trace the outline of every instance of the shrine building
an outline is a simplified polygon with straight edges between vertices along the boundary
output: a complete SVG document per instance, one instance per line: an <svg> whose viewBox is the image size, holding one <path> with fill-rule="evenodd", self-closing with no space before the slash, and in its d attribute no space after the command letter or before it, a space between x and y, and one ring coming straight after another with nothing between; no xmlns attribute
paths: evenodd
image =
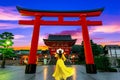
<svg viewBox="0 0 120 80"><path fill-rule="evenodd" d="M77 39L73 39L72 40L71 35L50 35L49 34L48 39L43 39L46 46L48 46L49 50L51 55L53 55L57 52L55 51L60 48L64 50L64 54L67 55L69 55L71 51L72 46L74 45Z"/></svg>

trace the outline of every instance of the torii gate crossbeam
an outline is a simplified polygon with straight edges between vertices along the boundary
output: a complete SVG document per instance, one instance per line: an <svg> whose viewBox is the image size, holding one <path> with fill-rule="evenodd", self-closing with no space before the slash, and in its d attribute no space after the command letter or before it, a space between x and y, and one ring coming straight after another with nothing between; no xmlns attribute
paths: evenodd
<svg viewBox="0 0 120 80"><path fill-rule="evenodd" d="M25 73L35 73L36 71L36 54L38 45L39 33L40 29L40 25L71 25L82 26L82 32L84 44L85 57L86 65L86 72L89 73L96 73L96 67L95 67L93 55L91 46L89 36L88 30L88 26L93 26L102 25L102 21L92 21L86 20L86 17L89 17L100 16L101 12L102 14L103 8L98 9L94 10L78 11L50 11L33 10L23 8L19 7L17 7L17 8L21 15L26 16L33 16L36 18L33 20L19 20L19 24L28 25L34 25L33 34L31 44L30 53L29 57L28 64L26 67ZM58 21L45 21L40 18L45 16L50 17L58 17ZM81 19L77 21L64 21L64 17L78 17Z"/></svg>

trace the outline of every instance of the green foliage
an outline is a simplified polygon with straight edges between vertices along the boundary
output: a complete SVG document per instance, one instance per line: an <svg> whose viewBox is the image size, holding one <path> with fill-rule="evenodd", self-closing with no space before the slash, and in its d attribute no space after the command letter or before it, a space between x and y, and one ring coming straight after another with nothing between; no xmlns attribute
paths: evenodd
<svg viewBox="0 0 120 80"><path fill-rule="evenodd" d="M0 53L2 53L2 62L1 67L4 68L5 68L5 59L6 57L10 57L14 55L15 56L13 53L13 49L11 48L9 48L13 45L13 41L11 41L15 38L13 37L14 35L13 34L8 32L3 32L5 33L0 34Z"/></svg>
<svg viewBox="0 0 120 80"><path fill-rule="evenodd" d="M117 59L118 65L119 69L120 67L120 59Z"/></svg>
<svg viewBox="0 0 120 80"><path fill-rule="evenodd" d="M3 46L3 43L5 43L5 40L0 39L0 46Z"/></svg>
<svg viewBox="0 0 120 80"><path fill-rule="evenodd" d="M16 53L15 55L13 48L3 48L1 49L3 56L4 54L5 58L16 57Z"/></svg>
<svg viewBox="0 0 120 80"><path fill-rule="evenodd" d="M104 53L103 51L103 47L102 46L95 43L91 40L90 41L91 45L93 54L94 56L98 56ZM82 45L81 51L83 51L82 53L84 53L84 45L82 40L81 46Z"/></svg>
<svg viewBox="0 0 120 80"><path fill-rule="evenodd" d="M98 70L103 71L114 72L118 71L117 70L110 67L110 65L109 58L105 56L98 56L100 57L95 57L95 63Z"/></svg>
<svg viewBox="0 0 120 80"><path fill-rule="evenodd" d="M109 59L108 61L108 57L102 56L98 56L100 57L95 57L95 62L97 69L102 70L108 71L107 70L110 66Z"/></svg>
<svg viewBox="0 0 120 80"><path fill-rule="evenodd" d="M79 45L75 45L73 46L72 47L72 53L80 53L81 51L81 46Z"/></svg>
<svg viewBox="0 0 120 80"><path fill-rule="evenodd" d="M5 48L8 47L12 46L14 44L12 40L14 39L14 35L13 34L8 32L3 32L5 33L0 34L0 46Z"/></svg>
<svg viewBox="0 0 120 80"><path fill-rule="evenodd" d="M117 69L109 67L108 70L110 72L117 72Z"/></svg>
<svg viewBox="0 0 120 80"><path fill-rule="evenodd" d="M75 54L73 53L78 54L78 58L79 56L78 61L76 64L82 64L80 63L84 62L85 58L84 60L84 50L82 46L80 45L76 45L72 46L72 53Z"/></svg>
<svg viewBox="0 0 120 80"><path fill-rule="evenodd" d="M85 55L84 51L84 47L83 40L81 44L82 45L74 45L72 48L72 53L77 53L79 58L78 57L78 61L81 63L79 64L84 63L85 63L85 56L83 55ZM94 57L103 55L104 53L104 51L103 46L99 45L95 43L91 40L90 41L91 44L92 50Z"/></svg>
<svg viewBox="0 0 120 80"><path fill-rule="evenodd" d="M14 35L12 33L8 32L3 32L5 33L0 34L0 38L4 40L10 39L8 40L10 40L14 39Z"/></svg>

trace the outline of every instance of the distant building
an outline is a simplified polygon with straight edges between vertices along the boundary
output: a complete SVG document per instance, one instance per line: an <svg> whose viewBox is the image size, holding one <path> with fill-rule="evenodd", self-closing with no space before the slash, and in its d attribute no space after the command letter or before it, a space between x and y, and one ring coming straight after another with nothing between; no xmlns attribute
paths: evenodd
<svg viewBox="0 0 120 80"><path fill-rule="evenodd" d="M120 58L120 46L118 45L105 45L105 50L108 50L108 57L110 58L110 62L112 66L117 66L117 59Z"/></svg>
<svg viewBox="0 0 120 80"><path fill-rule="evenodd" d="M20 50L16 52L18 53L17 54L20 59L20 64L27 64L28 62L28 58L30 50ZM37 61L38 59L41 55L41 50L38 50L37 53L36 58L37 56Z"/></svg>
<svg viewBox="0 0 120 80"><path fill-rule="evenodd" d="M118 57L116 58L120 57L120 46L118 45L105 45L105 46L108 51L108 56L111 57Z"/></svg>
<svg viewBox="0 0 120 80"><path fill-rule="evenodd" d="M43 39L46 46L48 46L49 50L51 55L54 55L55 54L57 49L62 48L67 56L68 55L71 53L71 49L74 44L75 44L76 40L77 39L73 39L72 40L71 35L49 35L48 39Z"/></svg>
<svg viewBox="0 0 120 80"><path fill-rule="evenodd" d="M37 56L36 54L37 59L36 64L40 65L38 64L45 64L43 63L44 61L45 58L47 60L46 65L48 63L51 56L50 55L48 50L37 50ZM28 64L28 62L29 54L30 50L16 50L15 52L20 61L20 64Z"/></svg>

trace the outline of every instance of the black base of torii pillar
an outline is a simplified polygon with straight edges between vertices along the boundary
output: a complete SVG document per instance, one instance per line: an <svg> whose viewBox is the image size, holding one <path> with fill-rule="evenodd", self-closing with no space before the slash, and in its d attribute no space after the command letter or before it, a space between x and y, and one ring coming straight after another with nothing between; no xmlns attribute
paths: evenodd
<svg viewBox="0 0 120 80"><path fill-rule="evenodd" d="M38 65L34 64L30 64L26 65L25 73L28 74L36 73L36 66Z"/></svg>
<svg viewBox="0 0 120 80"><path fill-rule="evenodd" d="M97 72L95 64L86 64L86 73L94 74L98 73Z"/></svg>

